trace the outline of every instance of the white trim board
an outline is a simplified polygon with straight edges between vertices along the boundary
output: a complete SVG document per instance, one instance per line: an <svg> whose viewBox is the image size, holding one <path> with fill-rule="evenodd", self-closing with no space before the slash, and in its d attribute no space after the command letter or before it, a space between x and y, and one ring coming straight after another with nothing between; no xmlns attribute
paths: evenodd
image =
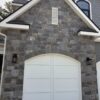
<svg viewBox="0 0 100 100"><path fill-rule="evenodd" d="M58 8L56 7L52 7L52 24L54 25L58 25Z"/></svg>
<svg viewBox="0 0 100 100"><path fill-rule="evenodd" d="M19 7L23 6L23 4L13 3L12 1L11 5L13 6L17 6Z"/></svg>
<svg viewBox="0 0 100 100"><path fill-rule="evenodd" d="M0 34L2 37L3 35L5 39L4 44L4 50L3 57L2 70L1 78L0 85L0 96L1 98L1 93L3 84L3 80L4 70L4 66L5 58L6 46L7 36L4 34L0 32Z"/></svg>
<svg viewBox="0 0 100 100"><path fill-rule="evenodd" d="M25 25L15 24L3 23L1 24L0 25L1 29L2 28L6 27L4 28L16 29L29 30L29 25Z"/></svg>
<svg viewBox="0 0 100 100"><path fill-rule="evenodd" d="M89 32L81 31L77 34L80 35L87 36L100 37L100 34L95 32Z"/></svg>

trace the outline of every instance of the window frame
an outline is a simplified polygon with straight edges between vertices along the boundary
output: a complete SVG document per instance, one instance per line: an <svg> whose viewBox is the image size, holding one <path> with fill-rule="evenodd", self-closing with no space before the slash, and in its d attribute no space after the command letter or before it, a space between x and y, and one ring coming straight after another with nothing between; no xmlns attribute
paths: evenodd
<svg viewBox="0 0 100 100"><path fill-rule="evenodd" d="M80 9L82 10L85 15L91 19L92 19L92 9L91 2L88 0L75 0L75 2ZM87 3L88 5L88 9L82 8L78 5L78 2L82 2L80 1ZM88 13L88 15L85 14L85 11L89 12Z"/></svg>

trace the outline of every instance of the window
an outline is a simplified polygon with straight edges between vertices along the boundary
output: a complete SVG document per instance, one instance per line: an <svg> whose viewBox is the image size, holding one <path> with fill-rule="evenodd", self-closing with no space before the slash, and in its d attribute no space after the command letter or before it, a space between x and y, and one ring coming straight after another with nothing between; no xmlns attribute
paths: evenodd
<svg viewBox="0 0 100 100"><path fill-rule="evenodd" d="M76 3L83 12L90 18L91 18L91 5L89 1L87 0L77 0Z"/></svg>

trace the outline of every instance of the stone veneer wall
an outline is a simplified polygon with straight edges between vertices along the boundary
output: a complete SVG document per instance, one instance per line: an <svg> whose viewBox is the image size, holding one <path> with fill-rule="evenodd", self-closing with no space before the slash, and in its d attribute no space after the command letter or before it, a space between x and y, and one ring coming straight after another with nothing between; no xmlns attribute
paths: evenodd
<svg viewBox="0 0 100 100"><path fill-rule="evenodd" d="M22 100L23 77L24 65L24 61L29 58L40 54L49 53L59 53L64 54L68 56L70 56L80 61L81 62L82 76L82 99L85 100L97 100L97 88L96 69L96 64L95 43L93 42L93 38L89 37L86 37L78 36L77 32L80 30L88 30L88 28L83 22L70 8L63 0L42 0L41 3L40 3L31 9L26 13L22 16L19 18L23 19L31 24L30 26L30 30L28 31L8 30L3 31L8 37L7 41L7 45L5 63L3 81L2 93L1 100ZM52 25L51 22L51 7L58 7L59 9L59 25ZM17 64L12 64L12 54L17 52L18 56L18 60ZM93 61L91 65L86 65L86 57L89 57L93 59Z"/></svg>

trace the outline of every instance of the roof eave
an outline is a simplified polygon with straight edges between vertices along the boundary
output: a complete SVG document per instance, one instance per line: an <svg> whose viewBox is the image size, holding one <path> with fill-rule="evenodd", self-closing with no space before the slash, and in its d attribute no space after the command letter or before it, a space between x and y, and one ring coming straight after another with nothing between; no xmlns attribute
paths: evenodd
<svg viewBox="0 0 100 100"><path fill-rule="evenodd" d="M0 24L0 28L5 29L5 28L14 29L27 30L29 30L30 26L29 28L29 25L24 25L14 24L10 24L6 23L8 24Z"/></svg>
<svg viewBox="0 0 100 100"><path fill-rule="evenodd" d="M77 34L80 36L89 36L96 37L100 37L100 33L92 32L81 31Z"/></svg>

